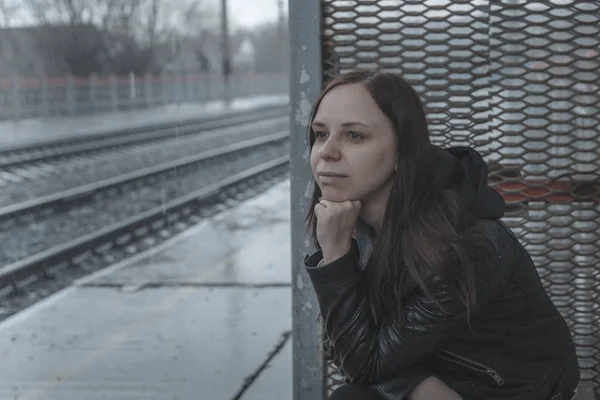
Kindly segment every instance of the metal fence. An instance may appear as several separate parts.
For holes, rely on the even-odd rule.
[[[111,76],[101,77],[93,75],[89,77],[44,77],[0,79],[0,120],[59,115],[74,115],[145,108],[168,104],[195,101],[208,101],[229,98],[289,93],[289,79],[287,74],[263,73],[233,74],[227,82],[221,73],[192,74],[151,76]]]
[[[406,0],[305,0],[291,2],[290,17],[292,40],[291,98],[292,114],[292,210],[294,354],[294,399],[321,399],[341,381],[334,366],[318,346],[320,330],[315,324],[318,307],[303,269],[302,253],[312,251],[305,239],[303,221],[308,201],[310,175],[306,137],[308,112],[320,89],[335,74],[356,68],[375,67],[402,74],[419,92],[427,109],[433,142],[442,145],[471,145],[482,153],[491,166],[490,181],[505,198],[510,209],[506,220],[531,254],[550,296],[569,323],[577,345],[582,375],[582,386],[600,387],[600,5],[597,1],[552,0],[535,2],[522,0],[484,1]]]

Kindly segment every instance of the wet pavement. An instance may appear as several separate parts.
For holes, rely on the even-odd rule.
[[[285,180],[260,195],[197,225],[175,238],[150,251],[78,281],[75,285],[0,324],[0,399],[55,400],[137,399],[152,400],[180,399],[243,400],[292,398],[291,327],[291,267],[289,220],[289,181]]]
[[[229,105],[222,101],[216,101],[197,103],[187,103],[168,105],[145,109],[115,112],[108,112],[72,117],[60,117],[34,118],[15,121],[0,121],[0,148],[15,146],[66,137],[78,136],[131,128],[152,124],[169,122],[175,120],[207,117],[233,111],[243,110],[266,105],[282,105],[288,103],[289,98],[288,94],[255,96],[233,99]]]

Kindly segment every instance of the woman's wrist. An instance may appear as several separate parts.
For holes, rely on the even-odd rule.
[[[331,249],[326,249],[328,250],[323,249],[323,260],[325,265],[327,265],[336,260],[342,257],[350,251],[350,246],[341,246]]]

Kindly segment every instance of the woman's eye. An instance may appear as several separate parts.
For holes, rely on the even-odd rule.
[[[363,138],[363,135],[359,133],[355,132],[349,132],[348,135],[349,136],[351,140],[359,140]]]
[[[315,131],[315,138],[324,138],[326,135],[326,133],[321,131]]]

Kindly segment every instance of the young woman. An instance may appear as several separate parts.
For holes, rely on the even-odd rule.
[[[402,78],[392,73],[359,71],[340,76],[329,84],[316,102],[310,120],[311,165],[315,182],[308,220],[317,252],[304,261],[318,299],[331,352],[347,382],[329,398],[337,400],[374,399],[544,399],[571,399],[580,378],[574,343],[565,322],[545,292],[531,258],[508,227],[499,220],[504,214],[504,200],[487,184],[487,165],[478,153],[469,147],[442,148],[431,145],[424,109],[415,90]]]

